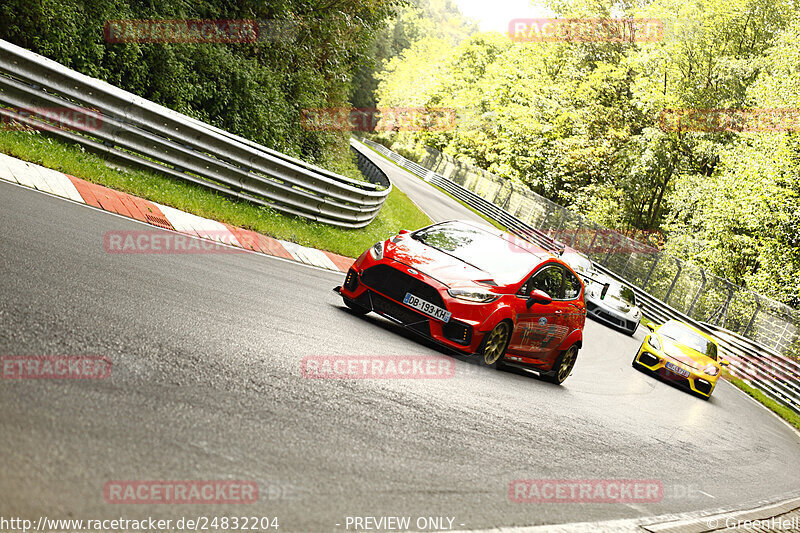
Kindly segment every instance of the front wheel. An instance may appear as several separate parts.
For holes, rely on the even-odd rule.
[[[570,374],[574,367],[577,358],[578,350],[578,346],[574,344],[568,350],[564,351],[556,361],[552,371],[549,373],[544,375],[544,380],[557,384],[561,384]]]
[[[509,322],[502,321],[485,337],[478,352],[481,357],[481,362],[488,367],[499,368],[502,366],[502,360],[510,341],[511,333],[511,326]]]

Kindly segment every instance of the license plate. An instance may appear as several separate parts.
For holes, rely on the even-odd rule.
[[[411,307],[420,311],[425,314],[446,323],[451,319],[451,313],[433,304],[413,295],[410,293],[406,293],[403,303]]]
[[[669,370],[684,377],[688,377],[690,374],[688,371],[671,362],[666,362],[665,366]]]

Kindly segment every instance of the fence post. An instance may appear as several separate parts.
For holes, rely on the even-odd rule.
[[[673,279],[671,284],[663,300],[665,304],[667,304],[670,296],[676,284],[677,280],[680,275],[682,270],[682,266],[680,261],[675,257],[675,261],[677,265],[678,269],[674,278]]]
[[[714,324],[724,328],[726,319],[728,306],[733,297],[733,293],[731,285],[729,281],[725,279],[721,280],[725,283],[726,288],[728,292],[728,295],[725,301],[718,309],[711,318],[715,320]]]
[[[570,247],[574,248],[575,242],[577,240],[578,234],[579,232],[582,227],[582,218],[579,214],[578,219],[577,228],[576,228],[574,233],[570,242]]]
[[[620,275],[624,278],[626,276],[627,270],[633,256],[633,252],[629,251],[627,255],[627,258],[624,266]],[[632,241],[630,238],[628,244]],[[633,246],[630,247],[633,248]]]
[[[702,278],[701,286],[700,287],[693,298],[691,305],[686,314],[691,316],[694,309],[698,300],[700,295],[703,291],[707,282],[707,278],[706,278],[704,269],[700,269],[700,271]]]
[[[642,284],[642,288],[646,290],[647,285],[657,265],[660,261],[661,257],[661,253],[657,253],[655,260],[651,266],[645,279]]]
[[[610,245],[609,248],[601,264],[605,267],[607,264],[614,249]],[[619,244],[619,234],[615,231],[611,232],[609,232],[609,234],[614,236],[614,245]]]
[[[539,230],[543,232],[543,233],[547,233],[546,226],[547,223],[550,217],[550,215],[552,211],[552,206],[550,203],[546,203],[545,215],[542,221],[541,221]]]
[[[747,336],[750,331],[761,308],[761,301],[756,293],[752,293],[756,301],[756,308],[745,329],[742,336]]]

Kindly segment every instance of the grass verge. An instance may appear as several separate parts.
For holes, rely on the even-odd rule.
[[[738,378],[728,375],[723,376],[735,386],[743,391],[771,410],[799,430],[800,430],[800,415],[784,405],[774,400],[760,391],[752,387],[742,380]]]
[[[86,152],[81,146],[58,141],[36,132],[0,130],[0,152],[98,184],[201,216],[251,230],[277,238],[355,258],[371,245],[396,233],[401,229],[415,229],[431,224],[430,219],[395,186],[376,219],[365,228],[356,230],[338,228],[303,218],[282,214],[273,209],[222,196],[198,186],[148,171],[121,169],[112,166],[102,157]]]

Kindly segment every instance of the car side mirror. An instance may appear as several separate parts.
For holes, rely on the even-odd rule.
[[[730,365],[730,362],[727,360],[723,358],[719,361],[720,366],[726,367]]]
[[[398,234],[400,235],[404,235],[410,233],[410,231],[406,229],[401,229]]]
[[[600,298],[602,300],[604,299],[610,287],[610,285],[609,283],[605,283],[601,291]]]
[[[655,332],[656,326],[656,325],[648,321],[645,325],[649,330]]]
[[[534,304],[539,304],[546,305],[552,303],[552,298],[548,294],[541,290],[536,289],[530,295],[526,302],[526,306],[529,310]]]

